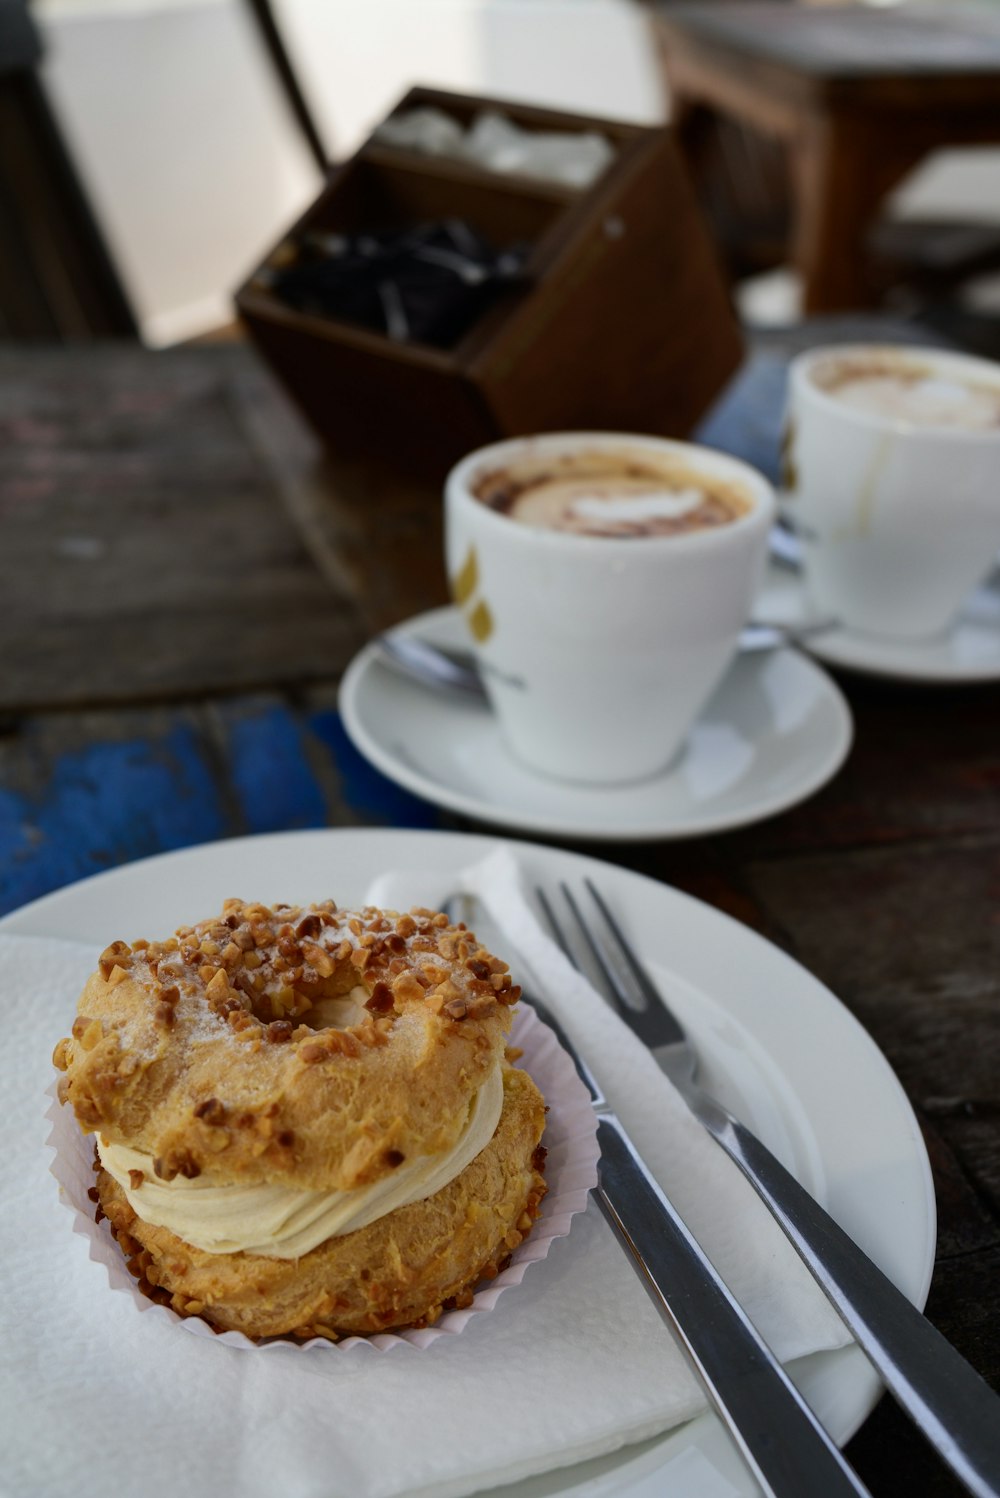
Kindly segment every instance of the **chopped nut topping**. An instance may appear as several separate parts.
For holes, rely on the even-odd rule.
[[[80,1038],[80,1042],[83,1049],[88,1052],[94,1049],[103,1038],[103,1026],[100,1020],[94,1019],[87,1027]]]
[[[375,985],[370,996],[366,1002],[365,1008],[375,1014],[386,1014],[394,1008],[393,992],[386,983],[380,981]]]
[[[301,1061],[308,1064],[320,1062],[329,1058],[331,1052],[323,1041],[313,1040],[299,1046],[297,1053]]]
[[[106,982],[115,966],[125,967],[130,963],[132,955],[131,949],[128,944],[123,941],[113,941],[101,954],[98,965],[101,976]]]
[[[139,1169],[130,1169],[129,1172],[130,1189],[137,1192],[145,1180],[144,1172]]]
[[[194,1179],[201,1175],[201,1167],[190,1152],[184,1149],[172,1151],[165,1157],[156,1157],[153,1162],[154,1172],[160,1179],[169,1182],[179,1174],[188,1179]]]
[[[397,999],[404,1003],[412,1003],[423,999],[424,989],[412,972],[404,970],[394,980],[392,986],[392,992]]]
[[[206,984],[206,995],[211,998],[216,997],[221,997],[227,993],[229,988],[228,976],[224,969],[219,969]]]
[[[195,1117],[205,1121],[208,1125],[217,1126],[223,1123],[227,1115],[227,1110],[224,1104],[213,1096],[203,1100],[195,1106],[193,1112]]]
[[[323,948],[313,943],[303,942],[303,956],[312,968],[322,977],[330,977],[334,971],[334,962],[330,953]]]

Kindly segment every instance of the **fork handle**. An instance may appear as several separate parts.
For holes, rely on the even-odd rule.
[[[607,1112],[598,1116],[598,1136],[601,1152],[597,1200],[663,1318],[668,1321],[745,1459],[769,1498],[802,1498],[806,1494],[823,1494],[825,1498],[855,1498],[868,1493],[742,1310],[648,1171],[616,1116]]]
[[[967,1487],[980,1498],[997,1498],[1000,1493],[1000,1399],[960,1354],[904,1296],[750,1130],[693,1085],[679,1086],[693,1112],[754,1186],[902,1408]]]

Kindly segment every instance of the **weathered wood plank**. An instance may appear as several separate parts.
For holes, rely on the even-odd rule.
[[[158,699],[336,677],[364,637],[351,600],[326,582],[303,548],[238,417],[233,372],[251,358],[243,348],[151,355],[144,350],[113,348],[0,354],[0,587],[5,605],[0,617],[0,707],[21,708]]]
[[[719,841],[738,860],[813,851],[942,839],[1000,830],[1000,742],[995,731],[1000,700],[996,684],[949,689],[906,686],[842,673],[839,677],[855,718],[855,742],[847,762],[834,780],[818,795],[784,815]]]
[[[885,1052],[916,1108],[928,1117],[977,1191],[995,1227],[1000,1221],[1000,1040],[1000,923],[996,915],[1000,888],[1000,840],[994,835],[958,840],[754,864],[748,871],[750,885],[788,948],[842,998]]]
[[[405,476],[389,462],[347,460],[321,453],[291,408],[276,401],[269,380],[258,367],[241,370],[237,386],[245,428],[281,496],[288,516],[310,556],[336,592],[350,594],[368,635],[449,601],[443,558],[443,510],[440,486]]]

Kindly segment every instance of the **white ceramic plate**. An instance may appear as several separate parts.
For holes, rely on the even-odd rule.
[[[592,876],[613,903],[628,909],[632,931],[643,933],[639,953],[666,987],[703,1055],[705,1081],[792,1165],[801,1178],[914,1303],[924,1305],[933,1265],[936,1214],[929,1165],[914,1115],[889,1066],[869,1037],[831,993],[797,964],[757,935],[703,904],[643,876],[578,855],[525,843],[516,845],[528,883]],[[0,921],[0,931],[98,943],[111,932],[159,932],[200,917],[236,891],[266,901],[305,902],[331,893],[344,904],[360,898],[376,876],[390,869],[445,873],[486,855],[495,840],[458,834],[385,830],[329,830],[240,839],[174,852],[105,873],[41,899]],[[753,1498],[759,1491],[740,1464],[714,1416],[706,1414],[664,1437],[506,1488],[509,1498],[626,1494],[638,1498]],[[802,1358],[791,1370],[812,1405],[839,1443],[848,1440],[878,1396],[878,1381],[856,1346]]]
[[[340,686],[340,708],[347,731],[358,750],[391,779],[432,802],[492,824],[549,835],[598,839],[674,839],[714,833],[755,822],[800,802],[829,780],[844,760],[852,741],[852,721],[845,700],[826,674],[797,651],[783,650],[738,657],[696,723],[682,756],[661,775],[625,786],[594,787],[557,781],[524,767],[508,750],[493,713],[483,705],[414,684],[384,664],[377,644],[368,644],[351,663]],[[469,644],[457,609],[432,610],[398,627],[401,631],[443,646],[465,648]]]
[[[896,680],[946,685],[1000,680],[1000,586],[995,577],[970,597],[953,628],[946,635],[926,641],[898,642],[836,628],[810,637],[804,644],[812,655],[832,666]],[[800,574],[772,562],[754,608],[755,617],[770,622],[793,624],[805,623],[812,615]]]

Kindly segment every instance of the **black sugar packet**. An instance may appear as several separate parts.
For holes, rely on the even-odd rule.
[[[407,228],[347,234],[311,232],[297,244],[297,259],[288,266],[269,268],[265,274],[270,291],[299,312],[359,324],[400,342],[452,347],[499,297],[529,283],[523,269],[531,246],[517,244],[499,252],[463,221],[451,219]]]

